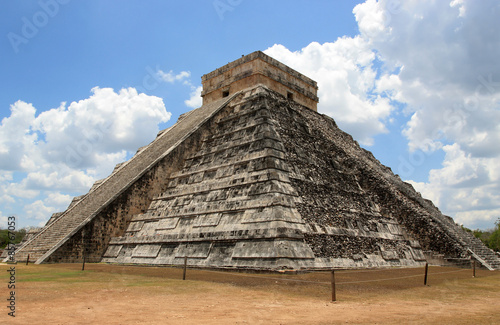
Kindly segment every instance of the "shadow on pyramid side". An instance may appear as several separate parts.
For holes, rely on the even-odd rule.
[[[174,126],[160,133],[152,143],[140,149],[130,161],[119,165],[107,179],[97,182],[89,193],[75,200],[64,213],[54,216],[42,230],[17,251],[18,261],[29,255],[38,262],[81,262],[84,256],[87,261],[99,262],[156,265],[181,265],[186,257],[190,266],[215,268],[273,270],[312,270],[316,269],[417,266],[429,262],[463,263],[472,256],[489,269],[500,268],[499,259],[478,240],[464,231],[391,171],[336,126],[334,120],[298,103],[295,96],[287,96],[260,84],[227,95],[219,94],[200,108],[184,114]]]

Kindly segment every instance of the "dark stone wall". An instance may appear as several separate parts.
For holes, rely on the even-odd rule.
[[[370,152],[362,148],[347,134],[339,129],[333,119],[310,110],[278,96],[274,95],[269,102],[276,126],[286,150],[286,159],[289,166],[294,166],[295,174],[292,183],[303,201],[297,208],[305,221],[322,225],[348,229],[359,229],[365,231],[377,231],[377,224],[389,222],[401,224],[404,229],[404,237],[408,240],[418,240],[423,249],[454,257],[465,257],[465,249],[436,218],[440,220],[445,218],[429,201],[425,201],[410,185],[403,182],[387,167],[382,165]],[[408,241],[393,241],[376,238],[358,238],[354,237],[311,233],[306,235],[306,240],[311,246],[317,257],[350,257],[354,254],[364,253],[369,254],[380,251],[383,246],[403,256],[401,247],[408,245]]]
[[[396,251],[398,255],[398,258],[405,258],[404,249],[410,245],[407,241],[395,241],[383,239],[366,237],[358,237],[342,235],[334,236],[323,234],[306,234],[305,237],[306,241],[310,244],[316,257],[351,258],[356,259],[356,255],[365,254],[379,254],[381,248],[385,250]]]

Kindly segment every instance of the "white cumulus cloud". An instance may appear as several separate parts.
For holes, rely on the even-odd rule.
[[[106,177],[110,174],[116,164],[125,160],[127,155],[153,140],[159,130],[158,124],[169,120],[172,114],[166,111],[162,98],[139,93],[133,88],[122,89],[117,92],[110,88],[96,88],[91,89],[91,97],[67,104],[63,103],[58,107],[42,112],[37,117],[35,107],[31,104],[19,101],[11,105],[11,115],[3,119],[0,126],[0,201],[5,209],[19,203],[25,202],[24,219],[47,220],[53,212],[64,210],[72,199],[68,193],[82,193],[88,190],[95,180]],[[179,74],[176,78],[185,78],[185,74]]]
[[[281,45],[275,45],[265,51],[269,55],[284,63],[318,82],[318,95],[320,99],[317,110],[334,118],[342,129],[351,134],[356,139],[367,146],[373,144],[373,136],[387,132],[386,124],[391,113],[394,108],[385,95],[377,90],[377,70],[373,67],[376,56],[369,46],[368,42],[358,36],[353,38],[345,37],[338,39],[334,42],[321,44],[313,42],[300,51],[292,52]],[[390,76],[385,77],[390,81]]]
[[[201,94],[202,90],[202,86],[196,87],[192,86],[192,91],[188,100],[185,100],[185,105],[192,108],[197,108],[201,106],[202,104],[202,99]]]
[[[429,138],[435,141],[459,142],[463,146],[481,156],[484,144],[480,130],[486,130],[496,140],[500,138],[496,122],[499,118],[500,84],[500,65],[497,64],[500,51],[500,36],[497,31],[500,27],[500,4],[496,1],[400,1],[378,1],[369,0],[355,7],[354,11],[362,36],[378,54],[389,69],[400,68],[399,78],[401,82],[391,84],[397,96],[391,98],[406,102],[413,116],[404,133],[409,140],[411,149],[426,149]]]
[[[377,86],[379,91],[385,91],[389,98],[406,104],[405,112],[411,115],[402,133],[408,140],[410,150],[434,151],[443,150],[445,156],[442,168],[431,170],[428,182],[413,182],[414,186],[426,196],[434,200],[444,212],[456,217],[457,221],[471,227],[484,227],[492,224],[500,215],[500,188],[497,167],[500,163],[500,69],[498,61],[500,50],[500,19],[500,3],[496,1],[470,1],[464,0],[442,1],[380,1],[369,0],[355,7],[353,11],[357,20],[361,36],[377,54],[386,71],[399,71],[397,76],[381,77]]]
[[[46,206],[44,202],[42,200],[38,200],[26,206],[25,206],[24,210],[26,214],[26,215],[30,216],[31,219],[35,219],[39,221],[38,222],[37,226],[43,226],[54,212],[56,212],[56,209],[52,207],[48,206]]]
[[[181,71],[180,73],[176,74],[171,70],[169,72],[165,72],[161,70],[157,70],[157,74],[164,82],[173,83],[177,81],[181,81],[186,79],[190,77],[191,73],[188,71]]]

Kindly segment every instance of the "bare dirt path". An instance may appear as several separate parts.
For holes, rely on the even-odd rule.
[[[464,270],[434,267],[430,269],[429,286],[423,287],[422,269],[389,270],[360,272],[344,271],[336,272],[338,302],[330,302],[329,273],[321,273],[297,275],[261,274],[239,274],[188,270],[188,280],[182,281],[182,270],[171,268],[156,268],[87,264],[85,272],[81,272],[81,265],[16,265],[16,318],[9,317],[7,307],[0,308],[0,321],[4,324],[230,324],[334,324],[338,323],[367,324],[399,324],[403,323],[426,324],[500,324],[500,272],[478,271],[476,278],[472,279],[470,270]],[[0,265],[1,281],[7,283],[6,265]],[[9,296],[6,288],[0,291],[2,302]]]

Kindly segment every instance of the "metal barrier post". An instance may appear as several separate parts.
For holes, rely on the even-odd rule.
[[[187,256],[185,256],[184,259],[184,263],[183,276],[183,280],[187,279],[186,278],[187,261]]]
[[[424,282],[424,286],[427,285],[428,269],[428,263],[426,263],[425,266],[425,271]]]
[[[336,300],[336,294],[335,277],[335,272],[333,269],[331,272],[331,278],[332,294],[332,302],[335,302]]]

